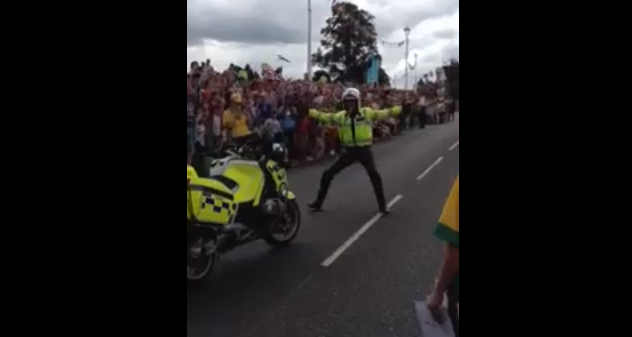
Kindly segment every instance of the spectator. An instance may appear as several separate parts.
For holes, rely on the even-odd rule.
[[[267,141],[273,142],[284,143],[284,138],[283,136],[281,124],[277,116],[276,112],[272,112],[270,116],[266,119],[262,127],[261,132],[261,136]]]
[[[324,153],[336,154],[338,145],[338,133],[335,126],[324,127],[305,118],[310,107],[332,112],[343,110],[340,100],[343,87],[339,84],[322,82],[316,83],[304,80],[285,80],[279,77],[259,76],[249,66],[242,69],[234,65],[222,72],[217,71],[211,66],[210,59],[203,62],[193,62],[187,75],[187,158],[190,163],[193,151],[208,152],[229,138],[239,142],[247,140],[253,131],[260,130],[268,137],[285,143],[293,161],[310,160],[322,157]],[[372,88],[364,87],[362,91],[362,100],[364,107],[386,108],[401,104],[405,100],[409,103],[419,101],[418,93],[382,88]],[[376,135],[383,134],[387,136],[397,129],[399,124],[407,124],[403,121],[388,121],[377,126]]]
[[[231,139],[238,144],[245,142],[251,134],[251,131],[248,124],[249,122],[244,110],[242,95],[235,93],[230,96],[230,104],[228,108],[224,113],[223,120],[223,127],[228,133]]]
[[[283,107],[281,117],[280,115],[282,129],[286,145],[290,152],[290,158],[292,161],[295,157],[293,152],[295,141],[296,120],[297,116],[296,109],[295,107]]]
[[[256,115],[260,121],[264,121],[270,117],[272,113],[272,105],[267,102],[267,98],[264,93],[255,92],[254,95]]]
[[[191,165],[193,157],[195,144],[195,114],[197,107],[197,101],[192,84],[192,77],[187,75],[187,164]]]
[[[443,260],[437,276],[435,286],[427,301],[428,307],[436,313],[437,309],[443,304],[445,295],[447,294],[450,302],[457,306],[460,300],[459,272],[460,268],[460,205],[459,178],[457,177],[444,208],[435,233],[436,236],[445,243]],[[458,337],[458,317],[452,317],[455,331]],[[454,316],[458,316],[458,310]],[[454,306],[449,309],[455,309]]]
[[[428,112],[427,110],[428,106],[428,102],[427,98],[425,94],[423,94],[420,98],[418,104],[419,110],[418,116],[419,128],[424,129],[425,129],[428,116]]]

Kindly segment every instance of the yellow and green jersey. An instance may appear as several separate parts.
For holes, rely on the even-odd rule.
[[[459,228],[460,230],[459,221],[459,179],[458,177],[453,186],[447,201],[445,205],[435,233],[436,236],[442,240],[458,248],[459,248]]]
[[[455,247],[460,249],[460,242],[459,238],[460,230],[460,217],[459,208],[460,204],[459,185],[459,178],[458,176],[453,186],[438,224],[435,234],[438,238]],[[459,291],[459,278],[457,277],[455,284],[458,293]]]
[[[310,110],[310,117],[322,123],[330,125],[336,125],[338,128],[339,137],[342,145],[348,147],[364,147],[373,145],[373,123],[377,121],[400,115],[402,110],[400,106],[392,109],[380,110],[376,110],[368,108],[364,108],[360,109],[360,113],[353,122],[347,111],[341,111],[337,113],[326,113],[315,110]],[[355,122],[355,137],[353,136],[352,123]]]

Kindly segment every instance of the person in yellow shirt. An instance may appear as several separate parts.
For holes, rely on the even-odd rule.
[[[445,294],[448,294],[448,298],[450,305],[449,310],[454,308],[458,304],[460,293],[459,276],[460,258],[459,254],[460,240],[460,207],[459,178],[458,176],[453,186],[447,201],[435,232],[435,236],[445,242],[444,255],[442,265],[436,280],[435,288],[428,298],[427,302],[428,306],[432,311],[436,312],[443,303]],[[458,337],[458,317],[451,317],[457,335]],[[453,311],[450,316],[456,316]]]
[[[228,131],[228,136],[235,142],[238,144],[245,142],[250,137],[251,133],[248,123],[248,118],[244,112],[243,99],[241,95],[237,93],[231,95],[231,102],[228,110],[224,112],[222,125],[224,130]]]

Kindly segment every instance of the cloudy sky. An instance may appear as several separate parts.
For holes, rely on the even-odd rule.
[[[285,76],[299,78],[306,72],[307,50],[307,0],[187,0],[187,67],[192,61],[210,58],[216,68],[223,69],[231,63],[242,65],[249,63],[255,67],[265,62],[275,66],[280,65],[275,55],[280,54],[291,60],[293,64],[285,65]],[[414,63],[416,54],[418,65],[412,77],[422,74],[441,65],[443,60],[459,56],[459,0],[351,0],[356,4],[374,14],[380,40],[397,43],[404,40],[403,28],[407,25],[412,29],[410,40],[411,51],[410,62]],[[384,57],[384,67],[396,81],[397,86],[403,86],[405,50],[394,46],[381,46],[381,52]],[[313,50],[319,46],[319,33],[331,11],[329,0],[313,0]]]

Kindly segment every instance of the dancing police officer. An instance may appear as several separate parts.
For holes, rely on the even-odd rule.
[[[388,214],[382,179],[377,170],[372,150],[373,140],[373,128],[375,122],[397,116],[401,113],[401,107],[378,111],[368,108],[361,108],[361,92],[353,87],[344,91],[342,98],[345,110],[335,113],[325,113],[314,110],[310,110],[310,117],[320,122],[337,126],[340,142],[343,148],[342,152],[338,158],[323,174],[317,198],[314,202],[308,205],[312,211],[321,211],[330,186],[334,178],[345,169],[356,163],[360,163],[367,171],[376,196],[380,213]]]

